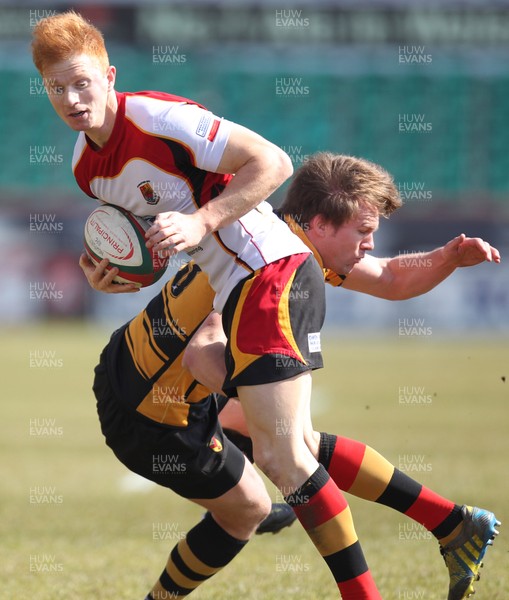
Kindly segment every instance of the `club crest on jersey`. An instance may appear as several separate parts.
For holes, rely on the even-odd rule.
[[[159,202],[160,198],[159,194],[155,192],[150,181],[146,180],[141,182],[137,186],[148,205],[155,205]]]
[[[214,436],[209,443],[209,446],[213,452],[220,452],[224,449],[220,441]]]

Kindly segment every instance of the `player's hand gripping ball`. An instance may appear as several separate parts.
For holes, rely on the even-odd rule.
[[[118,283],[134,283],[140,287],[146,287],[158,281],[167,269],[169,258],[165,256],[161,256],[158,252],[146,247],[145,232],[150,228],[151,224],[149,220],[136,216],[124,209],[110,204],[106,204],[92,211],[85,224],[84,233],[84,243],[86,252],[95,266],[106,257],[109,261],[108,269],[115,267],[120,270],[114,280]]]

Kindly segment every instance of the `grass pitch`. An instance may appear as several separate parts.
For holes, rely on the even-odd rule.
[[[3,331],[0,359],[4,369],[1,432],[0,536],[3,548],[1,597],[46,600],[142,599],[160,573],[172,546],[201,518],[201,509],[157,486],[139,486],[102,442],[91,389],[92,370],[110,333],[87,327],[56,324]],[[505,600],[509,597],[509,548],[504,523],[509,523],[508,455],[509,347],[505,340],[392,338],[344,339],[340,346],[329,341],[324,350],[326,369],[316,372],[313,405],[315,428],[352,437],[368,443],[410,475],[457,502],[481,505],[494,511],[503,523],[499,538],[487,555],[476,599]],[[327,600],[337,598],[333,580],[298,523],[275,536],[256,536],[232,563],[193,595],[196,599],[273,600],[284,598]],[[384,600],[443,600],[447,594],[447,573],[436,543],[426,531],[392,510],[348,496],[364,551]],[[278,498],[274,487],[267,484],[273,499]]]

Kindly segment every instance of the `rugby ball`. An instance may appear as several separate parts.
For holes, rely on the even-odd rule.
[[[107,269],[115,267],[120,270],[113,282],[120,283],[134,283],[139,287],[146,287],[158,281],[167,269],[169,259],[146,247],[145,232],[151,227],[151,222],[115,205],[105,204],[95,209],[86,220],[84,231],[84,242],[86,253],[96,266],[104,257],[110,261]]]

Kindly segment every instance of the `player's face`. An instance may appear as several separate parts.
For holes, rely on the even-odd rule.
[[[58,116],[72,129],[76,131],[85,131],[95,141],[94,137],[108,137],[113,127],[114,119],[108,109],[108,103],[111,99],[109,92],[112,91],[115,78],[115,67],[109,66],[106,72],[98,65],[97,61],[85,54],[80,54],[60,62],[54,63],[44,71],[44,79],[49,99]]]
[[[365,253],[374,249],[374,234],[379,225],[379,216],[377,210],[365,204],[351,220],[338,227],[327,225],[323,236],[316,245],[321,255],[324,266],[339,274],[348,274],[363,258]]]

